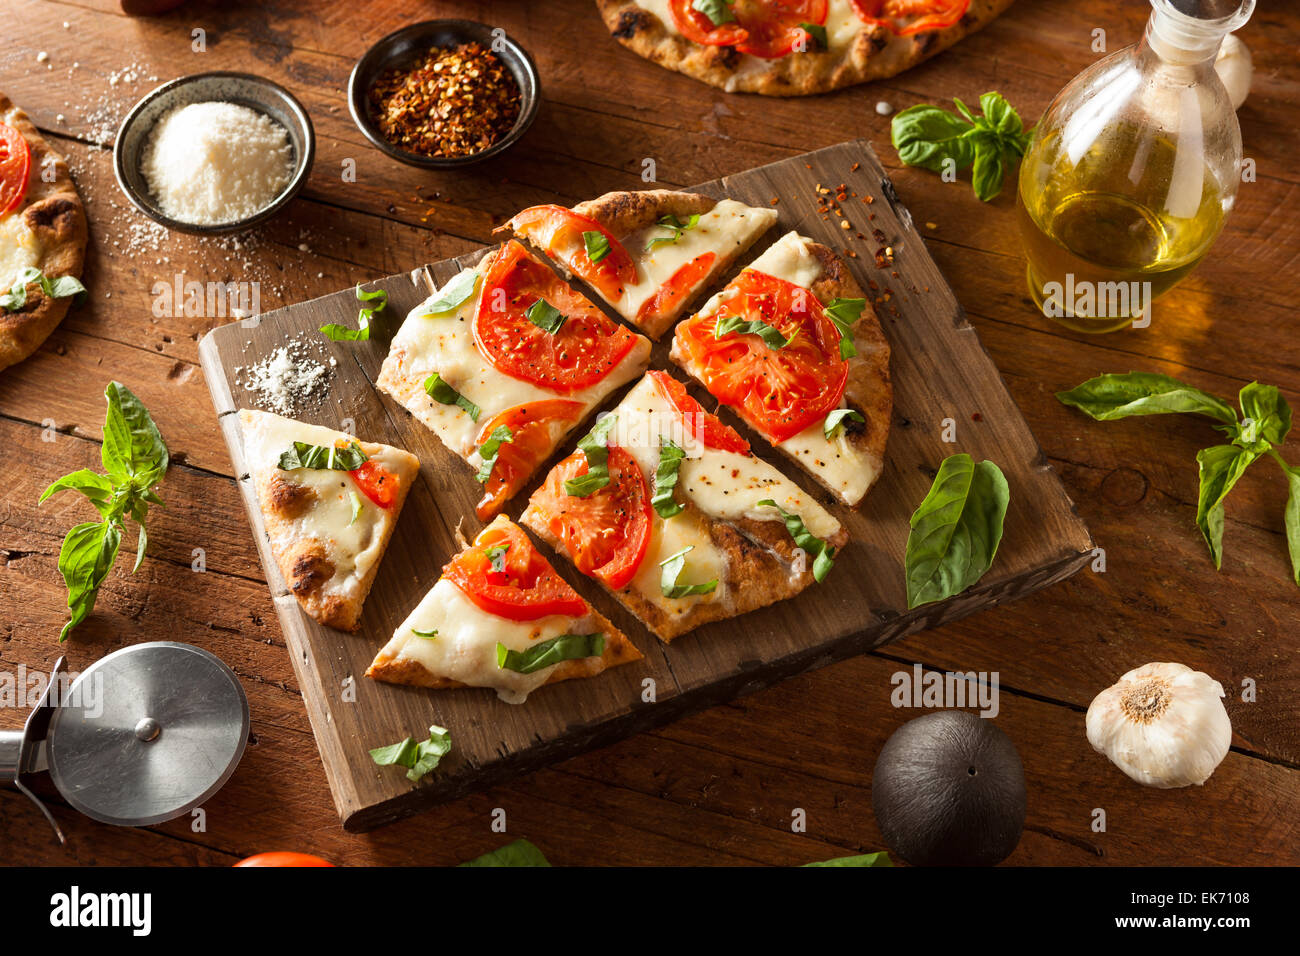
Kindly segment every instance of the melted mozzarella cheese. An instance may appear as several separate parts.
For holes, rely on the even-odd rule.
[[[441,577],[397,630],[380,655],[416,662],[436,676],[458,681],[469,686],[493,688],[504,702],[522,704],[530,692],[544,684],[557,665],[546,667],[529,674],[523,674],[497,666],[496,647],[500,642],[511,650],[522,652],[542,641],[570,633],[594,633],[595,622],[589,618],[577,619],[561,615],[552,615],[534,621],[518,622],[487,613],[475,605],[460,589],[445,578]],[[414,629],[426,632],[437,629],[438,634],[430,639],[413,634]]]
[[[851,6],[849,0],[829,0],[825,24],[829,44],[832,49],[848,46],[864,25]],[[669,33],[678,33],[670,11],[670,0],[637,0],[637,5],[657,16],[665,26]],[[747,56],[746,60],[755,60],[761,63],[766,62],[760,58]]]
[[[652,239],[672,236],[672,230],[655,224],[620,239],[632,256],[636,266],[637,282],[625,286],[621,300],[613,305],[625,316],[633,317],[681,267],[705,252],[712,251],[721,257],[733,251],[742,252],[753,240],[776,221],[777,214],[775,210],[750,207],[731,199],[722,199],[709,211],[702,214],[696,226],[683,232],[672,242],[661,242],[646,250]]]
[[[335,576],[325,585],[325,591],[338,591],[349,596],[359,593],[361,582],[381,556],[387,524],[392,514],[375,504],[362,492],[347,471],[301,468],[282,472],[289,480],[312,489],[313,501],[303,514],[290,522],[271,543],[278,550],[290,547],[302,540],[315,539],[327,545],[327,554],[335,569]],[[266,412],[245,410],[242,414],[245,463],[256,476],[278,469],[280,454],[291,449],[295,441],[327,447],[353,437],[332,429],[303,423]],[[368,457],[394,474],[404,474],[407,470],[405,454],[385,445]],[[360,505],[360,513],[353,519],[354,501]]]
[[[27,268],[39,268],[43,249],[37,237],[26,225],[21,214],[12,213],[0,219],[0,291],[7,292],[12,286],[20,273]]]
[[[377,384],[392,395],[455,452],[475,466],[481,461],[477,453],[479,435],[493,417],[510,408],[539,399],[562,398],[584,403],[583,417],[612,391],[636,376],[647,364],[651,344],[642,336],[618,365],[596,384],[575,392],[559,392],[517,379],[498,370],[484,357],[474,339],[473,320],[478,308],[479,295],[473,296],[454,313],[443,315],[427,314],[428,301],[411,312],[394,338]],[[481,409],[477,422],[457,404],[442,405],[427,394],[422,383],[435,373]]]
[[[726,581],[727,560],[725,554],[714,546],[703,519],[697,514],[685,512],[666,520],[656,517],[652,524],[651,537],[646,554],[631,585],[633,589],[671,616],[684,615],[698,603],[726,602],[729,596]],[[663,569],[660,564],[687,547],[692,548],[684,557],[684,564],[676,580],[676,584],[687,585],[718,581],[717,586],[710,593],[671,598],[664,596],[661,585]]]
[[[749,268],[809,289],[823,273],[822,264],[809,250],[810,240],[793,231],[781,237],[750,264]]]

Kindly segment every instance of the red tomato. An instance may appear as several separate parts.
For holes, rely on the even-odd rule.
[[[294,852],[279,851],[258,854],[251,856],[232,865],[235,867],[331,867],[335,865],[315,855]]]
[[[636,335],[613,321],[564,282],[550,268],[530,255],[518,242],[510,241],[496,258],[483,281],[483,288],[474,325],[475,339],[483,355],[495,367],[507,375],[557,392],[571,392],[596,384],[615,368],[635,345]],[[544,299],[566,318],[553,334],[532,322],[525,313],[538,299]]]
[[[513,621],[530,621],[553,615],[580,617],[587,615],[587,606],[580,596],[562,579],[537,551],[522,530],[512,523],[504,522],[490,526],[478,535],[472,547],[456,555],[444,569],[443,575],[455,585],[477,606],[488,613]],[[496,571],[488,550],[505,545],[506,550],[499,560],[504,570]]]
[[[396,499],[398,490],[396,476],[372,459],[369,459],[358,468],[349,473],[362,492],[375,504],[386,509],[392,506]]]
[[[16,129],[0,122],[0,215],[6,214],[20,205],[26,193],[30,169],[30,149],[23,135]]]
[[[712,251],[707,251],[695,257],[683,265],[657,290],[656,294],[645,302],[638,311],[637,316],[639,320],[665,315],[671,312],[681,300],[689,296],[708,273],[716,259],[716,254]]]
[[[516,215],[508,224],[514,232],[562,262],[577,275],[612,301],[620,300],[624,287],[636,282],[636,271],[631,257],[622,244],[598,222],[556,205],[543,205],[528,208]],[[584,232],[597,232],[608,242],[609,252],[593,264],[586,248]]]
[[[558,464],[533,498],[548,517],[549,528],[563,543],[573,563],[585,574],[599,578],[613,590],[620,590],[631,582],[647,552],[653,515],[648,488],[640,467],[630,453],[615,445],[608,448],[609,484],[584,498],[567,495],[563,480],[587,474],[588,466],[585,454],[579,451]]]
[[[665,372],[657,370],[647,372],[661,394],[683,418],[684,425],[695,439],[703,444],[705,448],[745,454],[749,452],[750,446],[740,435],[713,415],[707,412],[688,393],[685,385]]]
[[[562,433],[581,418],[585,406],[580,402],[561,399],[530,402],[510,408],[496,416],[482,428],[477,443],[481,446],[498,426],[505,425],[512,431],[513,439],[499,446],[495,463],[485,487],[485,494],[476,507],[476,515],[484,522],[493,517],[530,477],[534,470],[549,453]]]
[[[855,11],[865,23],[883,25],[896,35],[905,36],[952,26],[965,15],[969,7],[970,0],[850,0]]]
[[[670,12],[679,32],[697,43],[716,46],[734,46],[741,52],[768,59],[779,58],[792,52],[801,40],[806,41],[807,33],[800,24],[824,25],[828,9],[828,0],[735,0],[730,8],[735,20],[715,25],[709,17],[692,6],[692,0],[671,0]]]
[[[822,418],[840,402],[848,378],[848,364],[839,355],[840,333],[817,299],[805,288],[748,268],[728,287],[734,291],[711,316],[696,316],[677,326],[677,343],[688,359],[699,367],[701,379],[710,393],[732,408],[773,443],[781,443]],[[761,321],[777,329],[791,342],[778,350],[770,347],[756,334],[731,332],[718,339],[714,327],[724,316]]]

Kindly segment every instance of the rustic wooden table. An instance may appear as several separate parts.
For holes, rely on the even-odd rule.
[[[1104,371],[1156,370],[1224,395],[1257,378],[1300,400],[1295,324],[1300,136],[1299,16],[1264,3],[1242,35],[1255,57],[1255,87],[1239,115],[1246,154],[1258,167],[1209,259],[1158,307],[1152,328],[1092,338],[1061,332],[1036,314],[1025,292],[1010,189],[990,205],[928,173],[898,167],[878,99],[899,108],[997,89],[1032,120],[1066,81],[1093,60],[1093,30],[1104,29],[1111,50],[1138,38],[1148,9],[1140,0],[1022,0],[990,27],[929,63],[890,81],[813,99],[784,101],[727,95],[643,61],[609,38],[590,0],[496,2],[190,3],[163,19],[128,19],[111,0],[10,0],[0,85],[67,154],[87,204],[92,234],[84,280],[92,293],[33,358],[0,374],[0,484],[0,668],[48,669],[62,652],[76,669],[130,642],[178,638],[213,650],[241,676],[253,711],[251,743],[233,779],[207,806],[203,827],[187,819],[135,831],[99,825],[79,816],[44,788],[70,840],[60,849],[38,812],[16,791],[0,792],[0,841],[10,862],[101,864],[224,864],[265,849],[299,849],[345,863],[453,864],[523,835],[560,864],[791,864],[881,848],[870,805],[871,764],[888,734],[916,712],[890,706],[891,675],[912,667],[999,672],[1002,688],[999,724],[1020,747],[1030,791],[1027,829],[1012,864],[1300,863],[1300,593],[1288,578],[1281,475],[1267,465],[1251,471],[1229,501],[1224,569],[1216,573],[1195,528],[1196,451],[1216,439],[1209,427],[1162,418],[1096,425],[1058,404],[1052,393]],[[642,158],[655,158],[661,184],[687,185],[861,135],[870,139],[927,236],[936,257],[1106,556],[1106,565],[1032,597],[783,684],[367,835],[349,835],[339,827],[199,367],[195,342],[221,318],[155,314],[155,280],[258,280],[265,310],[476,248],[517,208],[639,186]],[[318,153],[309,185],[283,216],[239,243],[160,234],[131,210],[112,179],[110,142],[117,119],[150,88],[177,75],[216,69],[252,70],[284,84],[305,102],[317,127]],[[546,100],[527,139],[500,161],[460,174],[424,174],[386,159],[366,143],[348,116],[343,92],[352,63],[376,38],[406,23],[435,16],[462,16],[502,25],[537,57]],[[98,463],[105,382],[125,381],[151,409],[174,454],[162,493],[169,507],[151,516],[151,555],[133,578],[124,558],[103,587],[95,614],[63,648],[56,641],[66,610],[56,562],[62,534],[88,510],[72,496],[36,507],[38,492],[57,475]],[[1154,660],[1182,661],[1222,681],[1234,729],[1233,750],[1206,786],[1171,792],[1138,788],[1086,744],[1082,715],[1092,697],[1129,668]],[[505,809],[509,836],[492,832],[493,809]],[[25,712],[4,708],[0,727],[18,727]],[[1093,831],[1094,808],[1106,810],[1106,831]],[[806,812],[806,833],[791,827],[798,808]],[[1242,701],[1245,681],[1258,687],[1255,702]],[[355,160],[356,182],[340,175]]]

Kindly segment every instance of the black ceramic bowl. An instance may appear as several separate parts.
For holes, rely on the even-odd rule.
[[[209,72],[182,77],[159,86],[139,101],[122,121],[114,145],[114,168],[117,181],[129,200],[144,213],[170,230],[211,235],[243,230],[271,218],[289,202],[306,181],[314,156],[315,140],[313,127],[307,112],[294,96],[278,84],[259,76],[236,72]],[[140,167],[140,160],[151,130],[162,117],[173,109],[195,102],[224,101],[246,106],[268,116],[286,129],[294,154],[294,171],[288,184],[271,203],[251,216],[240,220],[210,225],[179,221],[165,215],[150,192]]]
[[[454,19],[442,19],[417,23],[385,36],[370,48],[355,65],[349,78],[348,95],[349,110],[356,125],[371,143],[391,157],[409,165],[431,169],[448,169],[471,165],[501,154],[521,138],[534,120],[540,101],[540,82],[535,63],[525,50],[504,34],[493,36],[493,27],[474,21]],[[432,49],[453,47],[470,42],[477,42],[494,51],[514,76],[521,94],[520,113],[513,127],[488,149],[462,157],[430,157],[404,150],[388,142],[372,118],[367,96],[375,81],[386,71],[411,67]]]

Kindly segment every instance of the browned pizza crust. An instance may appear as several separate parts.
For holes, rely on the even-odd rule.
[[[745,519],[733,523],[707,518],[693,503],[685,502],[685,510],[672,520],[700,520],[708,531],[712,543],[724,553],[727,561],[726,588],[728,600],[691,604],[681,614],[671,615],[630,588],[615,592],[601,582],[601,586],[629,609],[660,639],[667,642],[706,623],[731,618],[792,597],[814,583],[811,561],[800,571],[795,571],[796,548],[783,522]],[[566,553],[560,540],[550,530],[544,513],[531,503],[519,520],[560,553]],[[828,542],[838,550],[848,541],[848,532],[843,528]]]
[[[48,277],[81,276],[88,233],[83,203],[78,194],[65,159],[53,150],[22,110],[18,108],[4,95],[0,93],[0,121],[18,130],[25,138],[31,151],[31,165],[26,196],[19,214],[40,242],[42,253],[39,268]],[[36,283],[27,285],[27,298],[24,307],[15,313],[0,309],[0,370],[23,360],[35,351],[64,317],[72,301],[71,297],[52,299],[44,295]],[[4,292],[8,290],[13,278],[0,277]]]
[[[749,92],[775,96],[794,96],[821,93],[876,79],[890,78],[933,56],[986,25],[1009,6],[1013,0],[972,0],[966,14],[954,26],[911,36],[898,36],[883,26],[864,24],[852,42],[843,49],[795,53],[769,61],[741,54],[736,48],[702,46],[665,27],[658,17],[632,0],[595,0],[608,29],[620,43],[649,60],[731,92]]]

